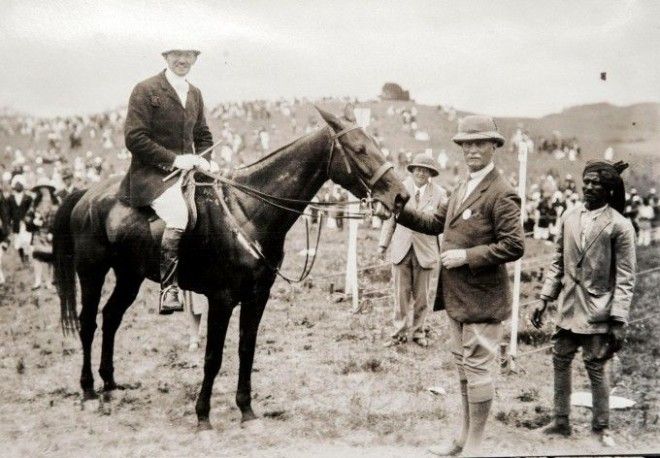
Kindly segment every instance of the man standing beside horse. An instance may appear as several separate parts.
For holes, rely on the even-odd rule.
[[[132,207],[151,207],[165,223],[160,250],[160,274],[161,288],[159,306],[159,314],[167,314],[183,310],[179,295],[177,272],[179,243],[188,223],[188,209],[182,193],[182,172],[163,181],[172,171],[196,168],[211,171],[211,164],[204,158],[193,153],[203,151],[212,146],[212,136],[206,122],[201,91],[185,79],[201,51],[185,46],[165,50],[162,54],[167,64],[167,69],[152,77],[137,84],[130,97],[124,130],[126,147],[132,154],[130,167],[120,186],[119,197]]]
[[[461,182],[446,204],[439,205],[434,213],[424,213],[405,207],[398,219],[398,223],[420,232],[433,235],[444,233],[440,256],[441,266],[434,309],[446,308],[451,338],[451,348],[458,370],[462,403],[462,429],[458,436],[446,447],[432,448],[430,452],[440,455],[455,455],[462,452],[478,453],[494,395],[493,372],[502,332],[501,322],[511,316],[511,294],[506,264],[522,257],[524,250],[524,239],[520,216],[520,199],[509,183],[494,166],[493,157],[496,149],[504,144],[505,139],[499,132],[492,118],[484,116],[467,116],[460,121],[453,141],[461,146],[469,173],[467,179]]]
[[[635,250],[635,231],[629,219],[623,216],[625,204],[625,190],[620,174],[628,164],[599,160],[587,162],[583,175],[583,191],[585,203],[563,215],[560,221],[555,256],[540,294],[541,302],[533,311],[532,324],[537,328],[541,326],[548,302],[559,298],[557,328],[553,337],[554,395],[554,422],[543,430],[546,434],[568,436],[572,434],[569,420],[571,389],[571,365],[578,348],[582,346],[582,355],[591,384],[593,404],[592,430],[605,446],[616,445],[609,432],[609,385],[606,363],[622,346],[635,284],[636,255]]]

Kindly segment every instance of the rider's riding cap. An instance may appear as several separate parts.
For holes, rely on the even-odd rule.
[[[479,140],[494,140],[499,148],[505,143],[505,139],[499,132],[493,118],[487,116],[477,115],[471,115],[461,119],[458,124],[458,133],[451,139],[460,146],[461,142]]]
[[[192,51],[197,57],[201,52],[197,48],[190,43],[180,42],[175,44],[176,47],[169,47],[165,49],[162,53],[163,56],[165,56],[169,53],[175,51]]]

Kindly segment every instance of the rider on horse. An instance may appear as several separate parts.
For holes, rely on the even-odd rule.
[[[212,163],[193,153],[207,149],[213,145],[212,135],[206,122],[201,91],[185,79],[201,51],[185,46],[167,49],[162,54],[169,67],[156,75],[137,84],[130,97],[124,130],[126,147],[132,154],[130,168],[120,184],[119,198],[132,207],[151,207],[165,223],[160,250],[160,272],[161,288],[159,306],[159,314],[167,314],[183,310],[179,295],[177,272],[179,243],[188,223],[188,209],[182,193],[182,173],[172,176],[173,171],[197,168],[212,172]]]

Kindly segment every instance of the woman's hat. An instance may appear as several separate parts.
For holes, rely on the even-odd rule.
[[[457,133],[451,140],[460,145],[462,142],[478,140],[494,140],[499,148],[505,143],[505,139],[499,132],[493,118],[487,116],[477,115],[470,115],[459,120]]]
[[[55,192],[55,187],[52,183],[52,181],[45,176],[41,176],[37,181],[37,183],[32,187],[32,191],[36,191],[40,188],[44,188],[44,187],[49,189],[51,193]]]
[[[420,153],[416,155],[411,163],[407,165],[407,170],[412,173],[412,168],[417,167],[422,167],[427,169],[431,171],[431,175],[435,177],[439,174],[439,171],[436,164],[435,160],[430,156],[425,153]]]

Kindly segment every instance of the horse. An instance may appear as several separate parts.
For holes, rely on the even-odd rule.
[[[235,401],[245,422],[257,418],[251,406],[251,376],[258,329],[273,284],[283,259],[286,234],[325,182],[330,179],[359,198],[372,197],[381,219],[401,210],[409,197],[393,166],[386,161],[374,140],[361,129],[317,108],[327,125],[267,155],[249,166],[234,170],[229,178],[196,186],[194,199],[197,211],[196,225],[184,234],[180,248],[179,283],[182,289],[204,294],[209,302],[207,335],[203,380],[195,408],[200,431],[212,428],[209,418],[213,383],[221,367],[224,342],[232,310],[240,303],[239,374]],[[62,329],[77,330],[82,344],[83,356],[80,384],[84,400],[98,397],[91,368],[91,351],[102,288],[107,274],[111,268],[116,278],[116,284],[102,311],[102,342],[99,372],[105,393],[124,388],[115,382],[113,361],[114,339],[124,313],[134,301],[144,278],[159,282],[159,238],[152,234],[149,211],[129,207],[117,198],[120,178],[112,178],[69,196],[56,214],[53,229],[55,279],[61,306]],[[76,317],[76,273],[80,283],[82,307]]]

